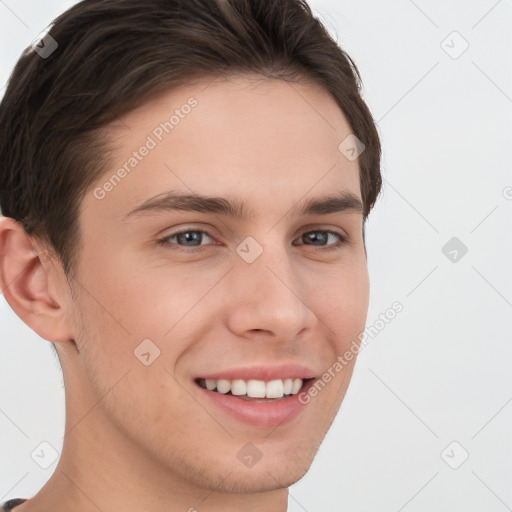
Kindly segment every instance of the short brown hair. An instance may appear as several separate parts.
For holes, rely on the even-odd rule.
[[[365,221],[381,189],[380,159],[381,151],[379,137],[369,109],[360,96],[361,78],[356,65],[332,38],[304,0],[83,0],[54,20],[50,34],[59,46],[45,59],[29,46],[23,53],[13,71],[0,107],[0,203],[3,214],[22,223],[27,234],[32,234],[51,245],[60,259],[66,274],[73,270],[79,239],[80,202],[91,186],[106,170],[107,145],[100,130],[121,115],[140,105],[153,94],[187,83],[197,78],[225,76],[235,73],[256,73],[277,78],[304,77],[324,87],[334,98],[345,116],[355,136],[363,142],[365,150],[359,157],[361,188]]]

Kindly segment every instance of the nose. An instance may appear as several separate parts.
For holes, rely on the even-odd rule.
[[[306,281],[296,269],[283,247],[272,251],[266,248],[256,261],[249,264],[244,261],[238,261],[228,284],[230,291],[232,308],[228,317],[228,327],[236,336],[250,338],[266,336],[279,341],[291,340],[297,337],[304,331],[312,328],[317,320],[313,304],[308,304],[308,287]]]

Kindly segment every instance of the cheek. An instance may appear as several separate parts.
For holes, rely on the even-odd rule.
[[[328,417],[333,420],[342,402],[351,379],[356,362],[360,343],[358,336],[364,331],[367,314],[369,298],[369,282],[366,264],[362,264],[349,267],[332,278],[322,297],[323,311],[327,312],[321,319],[330,327],[329,336],[331,351],[329,359],[325,361],[324,373],[321,378],[325,386],[319,384],[320,392],[322,396],[319,405],[322,409],[321,417]]]
[[[180,279],[170,279],[171,272],[161,269],[147,269],[138,262],[134,262],[128,253],[124,254],[109,247],[104,247],[100,258],[92,254],[81,278],[82,284],[87,291],[85,299],[88,318],[99,328],[103,338],[109,333],[117,338],[123,337],[131,344],[140,343],[143,339],[156,337],[169,330],[176,321],[183,309],[183,303],[188,295],[194,295],[193,289],[181,286]]]
[[[317,294],[318,314],[329,328],[335,342],[338,353],[364,330],[369,302],[369,282],[366,267],[362,264],[359,268],[340,273],[325,281],[324,291]]]

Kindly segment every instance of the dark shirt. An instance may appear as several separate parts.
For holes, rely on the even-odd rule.
[[[22,503],[28,500],[26,499],[14,498],[0,504],[0,512],[10,512],[13,508]]]

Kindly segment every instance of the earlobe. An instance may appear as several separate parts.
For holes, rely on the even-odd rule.
[[[0,217],[0,287],[6,300],[17,315],[33,330],[40,336],[49,341],[63,341],[71,339],[71,334],[68,330],[63,308],[51,295],[49,291],[49,280],[54,276],[49,276],[50,265],[44,261],[30,237],[26,234],[21,225],[13,219],[5,217]]]

